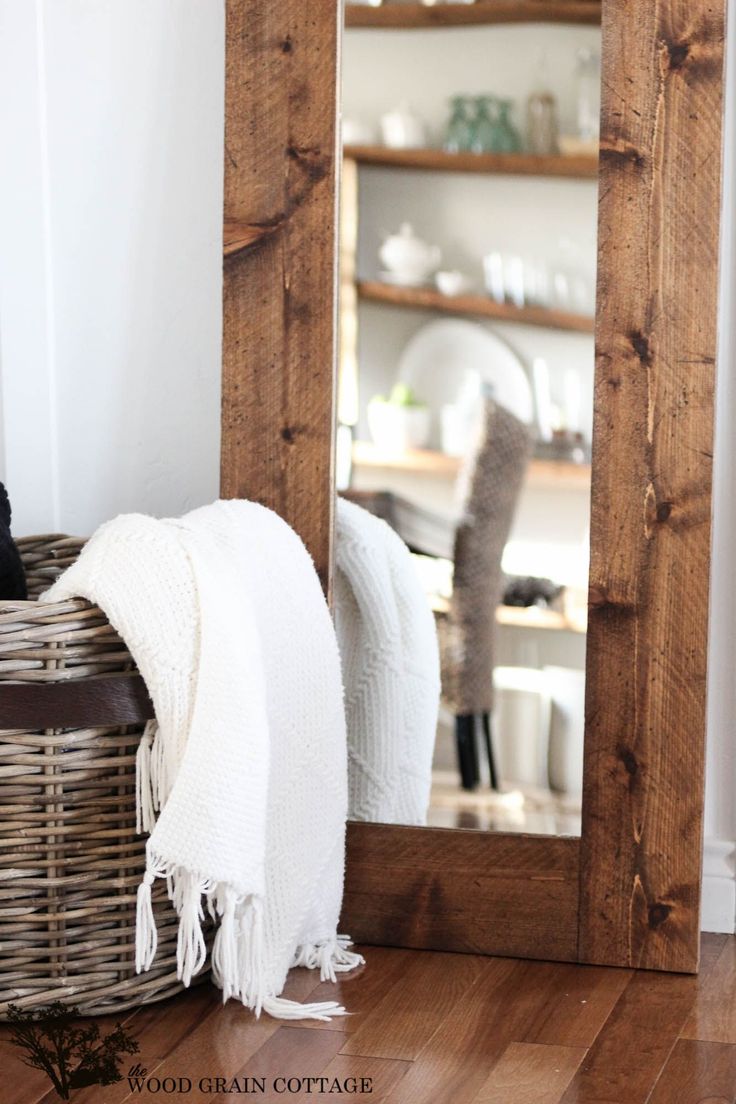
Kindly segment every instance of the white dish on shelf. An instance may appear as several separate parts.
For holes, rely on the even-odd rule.
[[[432,419],[431,446],[441,448],[441,420],[443,407],[452,405],[469,412],[481,412],[483,394],[490,388],[496,401],[529,426],[534,422],[534,406],[531,386],[521,361],[511,348],[494,333],[480,325],[464,320],[434,320],[421,328],[408,343],[399,360],[397,379],[411,388],[415,395],[431,409]]]
[[[461,271],[455,270],[440,270],[435,275],[435,283],[440,293],[448,297],[456,297],[471,292],[474,286],[473,279]]]
[[[426,276],[426,275],[413,272],[402,273],[385,271],[380,271],[379,276],[380,282],[386,284],[397,287],[410,288],[426,288],[432,286]]]

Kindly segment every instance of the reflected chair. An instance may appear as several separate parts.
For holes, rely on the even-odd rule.
[[[434,514],[388,491],[364,492],[349,490],[341,494],[386,520],[414,552],[453,559],[453,590],[447,611],[436,615],[440,649],[443,700],[454,714],[457,758],[463,789],[473,790],[480,781],[478,741],[481,734],[488,761],[491,788],[499,789],[492,743],[491,720],[495,650],[495,614],[502,597],[504,581],[501,563],[533,444],[528,427],[503,407],[487,398],[484,405],[483,422],[476,446],[464,460],[457,487],[458,510],[453,521]]]
[[[442,696],[454,715],[457,755],[463,789],[473,790],[480,780],[477,746],[480,727],[487,756],[492,789],[499,789],[492,744],[491,715],[493,704],[493,674],[495,663],[496,613],[503,591],[502,561],[533,443],[528,427],[502,406],[488,399],[485,405],[483,428],[475,450],[467,457],[460,478],[460,516],[455,528],[453,556],[453,586],[448,612],[438,619],[442,672]]]

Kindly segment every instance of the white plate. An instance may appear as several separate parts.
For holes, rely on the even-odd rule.
[[[417,397],[429,406],[433,416],[432,446],[440,447],[440,411],[445,404],[479,406],[484,384],[491,384],[495,400],[527,425],[534,422],[534,407],[531,386],[520,359],[498,336],[478,324],[462,320],[435,320],[419,330],[406,346],[399,361],[398,380],[412,388]]]

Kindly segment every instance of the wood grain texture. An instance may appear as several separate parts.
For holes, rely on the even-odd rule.
[[[138,1061],[153,1075],[189,1076],[194,1088],[181,1099],[215,1099],[196,1084],[201,1077],[264,1076],[268,1084],[260,1099],[326,1100],[319,1092],[276,1093],[268,1080],[289,1075],[372,1079],[371,1091],[355,1092],[349,1099],[374,1101],[378,1104],[556,1104],[706,1104],[733,1103],[733,1045],[682,1040],[681,1029],[703,992],[729,992],[719,984],[731,967],[723,949],[736,946],[735,937],[704,936],[702,978],[624,971],[615,969],[364,947],[367,963],[362,972],[326,992],[316,972],[299,969],[289,973],[285,996],[302,1001],[340,995],[351,1013],[347,1035],[340,1019],[313,1029],[309,1022],[258,1021],[234,1001],[223,1007],[219,991],[208,985],[126,1015],[126,1029],[139,1041]],[[20,1053],[8,1043],[8,1026],[0,1025],[4,1104],[58,1104],[45,1076],[22,1065]],[[125,1080],[103,1088],[96,1086],[74,1093],[74,1104],[115,1104],[160,1101],[164,1093],[133,1093]],[[410,1059],[385,1058],[373,1053],[395,1048],[415,1055]],[[441,1009],[431,1010],[435,992]],[[117,1019],[105,1017],[107,1029]]]
[[[683,1037],[696,1040],[730,1043],[736,1044],[736,940],[728,940],[725,945],[712,972],[699,989],[691,1013],[682,1033]]]
[[[346,5],[345,17],[346,27],[401,28],[413,28],[422,29],[474,25],[508,23],[541,22],[596,24],[601,22],[601,4],[595,0],[478,0],[473,6],[463,6],[440,3],[430,7],[417,3],[389,3],[377,8]]]
[[[345,156],[361,164],[384,167],[446,172],[566,177],[596,180],[598,175],[598,157],[589,155],[535,155],[527,153],[494,153],[450,152],[440,149],[397,149],[381,146],[350,145],[345,148]]]
[[[223,256],[230,257],[244,251],[276,231],[274,227],[249,225],[230,222],[225,222],[223,236]]]
[[[554,1002],[544,1008],[525,1033],[524,1041],[548,1045],[578,1048],[589,1048],[608,1019],[632,977],[632,971],[599,967],[566,966],[557,968],[556,976],[559,991]]]
[[[310,1001],[338,1001],[351,1011],[349,1016],[337,1018],[327,1023],[316,1021],[300,1022],[299,1026],[317,1030],[338,1031],[346,1035],[351,1034],[360,1028],[369,1012],[391,991],[400,985],[409,966],[422,953],[410,950],[375,946],[370,949],[366,964],[354,971],[338,975],[336,984],[325,980],[310,995]]]
[[[498,303],[487,295],[479,294],[466,294],[455,296],[447,296],[432,288],[405,288],[374,281],[359,281],[358,286],[358,296],[363,300],[392,306],[425,310],[454,315],[468,315],[579,333],[594,333],[594,319],[563,311],[530,305],[521,308],[509,303]]]
[[[252,498],[273,508],[299,532],[312,555],[324,586],[328,585],[333,504],[332,456],[334,419],[335,332],[336,89],[340,5],[333,0],[286,0],[274,5],[249,0],[227,0],[225,223],[268,231],[261,238],[225,259],[223,301],[223,355],[221,493],[225,497]]]
[[[585,1048],[524,1043],[510,1043],[475,1098],[472,1104],[532,1104],[558,1104],[567,1087],[586,1054]]]
[[[391,1104],[418,1104],[430,1101],[434,1104],[454,1104],[475,1099],[510,1042],[523,1042],[527,1033],[546,1007],[554,1007],[560,998],[559,966],[550,963],[526,962],[493,958],[485,971],[423,1047],[412,1066],[390,1098]]]
[[[716,966],[723,941],[704,937],[700,977],[642,972],[635,973],[607,1020],[563,1098],[561,1104],[609,1104],[620,1101],[624,1104],[646,1104],[651,1092],[676,1040],[679,1036],[700,989]]]
[[[361,1024],[344,1043],[341,1054],[369,1054],[376,1057],[413,1061],[432,1036],[452,1014],[455,1006],[489,968],[490,959],[469,955],[457,956],[438,953],[416,952],[405,969],[400,984],[393,985],[382,999],[374,1003],[369,1012],[363,1015]]]
[[[736,1046],[728,1044],[679,1039],[676,1044],[647,1104],[734,1104],[736,1100]]]
[[[388,1097],[411,1066],[408,1062],[355,1055],[344,1055],[340,1054],[324,1069],[325,1076],[333,1078],[345,1078],[368,1079],[371,1085],[370,1094],[370,1104],[382,1104]],[[359,1094],[357,1100],[361,1099]]]
[[[360,942],[399,946],[568,960],[576,957],[579,839],[539,837],[350,823],[347,835],[347,867],[342,926]]]
[[[602,138],[590,591],[580,912],[580,958],[584,961],[683,971],[697,969],[701,862],[714,370],[716,334],[723,55],[723,0],[623,0],[604,5]]]

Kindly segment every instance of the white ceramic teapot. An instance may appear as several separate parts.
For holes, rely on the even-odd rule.
[[[410,223],[403,223],[399,232],[386,238],[379,252],[380,259],[390,280],[398,284],[413,286],[425,284],[439,266],[441,258],[441,252],[438,246],[426,243],[416,235]]]
[[[406,101],[402,101],[395,109],[383,115],[381,119],[381,129],[384,145],[389,148],[402,149],[421,148],[427,144],[427,134],[425,125],[422,119],[416,115]]]

